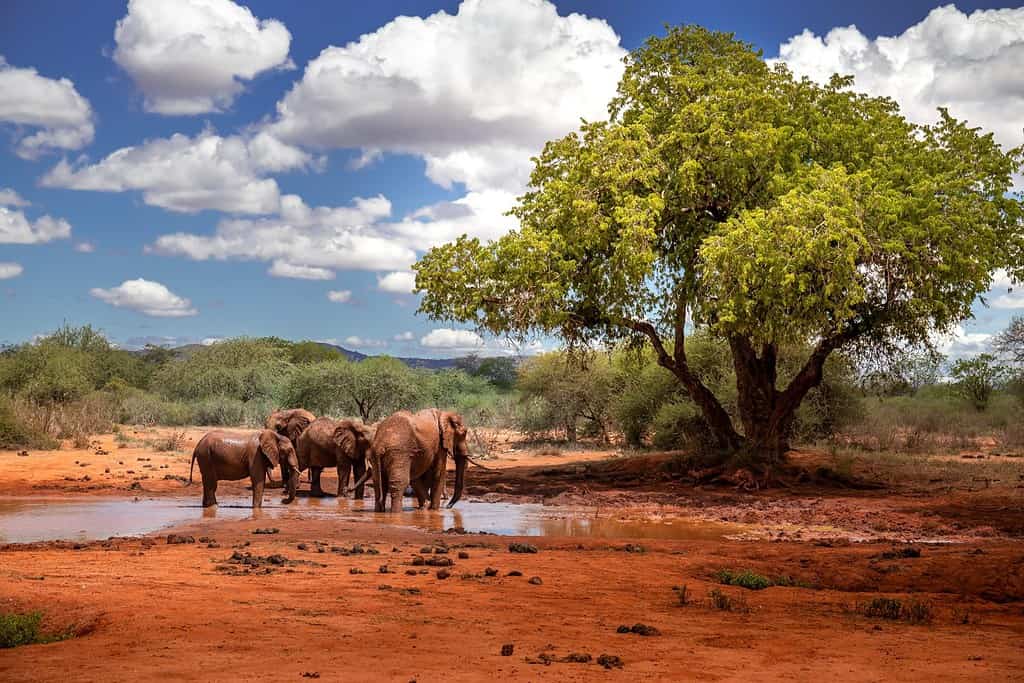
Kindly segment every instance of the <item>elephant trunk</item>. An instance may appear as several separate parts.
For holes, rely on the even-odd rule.
[[[452,508],[460,499],[463,491],[465,479],[465,474],[468,463],[468,457],[462,456],[456,456],[456,476],[453,494],[447,506],[448,508]]]
[[[299,472],[297,468],[287,467],[287,471],[282,467],[282,477],[285,481],[286,497],[281,501],[285,504],[289,504],[294,501],[299,483]]]

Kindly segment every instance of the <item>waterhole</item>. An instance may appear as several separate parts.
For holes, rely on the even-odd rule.
[[[592,508],[464,501],[455,508],[435,511],[408,508],[401,514],[373,513],[371,502],[340,500],[333,498],[300,498],[288,506],[267,502],[260,511],[252,511],[246,498],[224,498],[218,507],[203,509],[192,499],[168,498],[146,499],[82,499],[0,498],[0,543],[21,543],[55,540],[94,540],[117,536],[141,535],[200,520],[275,519],[294,518],[389,524],[437,532],[460,526],[468,532],[485,532],[502,535],[563,537],[593,537],[615,539],[719,539],[738,532],[738,527],[678,517],[628,515],[620,512]]]

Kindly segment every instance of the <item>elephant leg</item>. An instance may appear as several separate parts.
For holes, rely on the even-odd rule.
[[[381,470],[380,463],[375,463],[373,468],[372,475],[374,483],[374,492],[375,512],[384,512],[384,508],[386,492],[386,487],[387,480],[385,475]]]
[[[323,497],[324,493],[321,487],[320,479],[323,467],[310,467],[311,487],[311,496]]]
[[[445,456],[440,458],[438,463],[430,474],[424,476],[432,476],[431,496],[430,507],[431,510],[436,510],[440,508],[442,494],[444,490],[446,481],[446,467],[447,457]]]
[[[202,507],[210,507],[218,505],[216,498],[217,481],[214,477],[208,480],[205,476],[203,479],[203,496]]]
[[[254,509],[258,509],[262,507],[265,482],[265,474],[258,477],[251,477],[252,487],[252,506]]]
[[[340,458],[337,466],[338,484],[337,496],[341,498],[346,496],[350,475],[352,469],[350,460]]]
[[[390,476],[388,491],[391,497],[391,505],[390,509],[392,513],[402,512],[404,492],[409,485],[409,476],[408,467],[401,469]]]
[[[358,481],[362,480],[366,472],[366,465],[364,461],[357,460],[353,463],[352,476]],[[361,484],[355,488],[354,500],[362,500],[365,494],[365,484]],[[339,491],[339,497],[341,494],[340,489]]]
[[[422,509],[424,506],[429,493],[425,482],[422,478],[414,479],[411,484],[415,495],[418,501],[418,507]]]

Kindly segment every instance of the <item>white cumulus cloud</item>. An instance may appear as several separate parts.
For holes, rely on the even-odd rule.
[[[933,338],[933,342],[939,351],[952,359],[969,356],[991,351],[991,342],[994,335],[988,333],[967,331],[963,326],[958,324],[950,332],[938,335]]]
[[[29,206],[30,202],[22,198],[15,190],[8,188],[0,188],[0,207],[22,207]]]
[[[194,137],[178,134],[119,149],[95,164],[73,165],[63,159],[40,180],[43,186],[107,192],[141,191],[145,203],[173,211],[190,213],[207,209],[246,214],[269,214],[280,210],[279,188],[275,180],[263,177],[266,173],[298,169],[312,165],[315,161],[307,153],[272,139],[265,132],[250,138],[239,136],[222,137],[207,129]]]
[[[9,279],[17,277],[23,273],[23,268],[20,264],[12,262],[0,262],[0,280]]]
[[[855,76],[855,89],[896,99],[907,117],[919,123],[933,123],[937,117],[936,107],[947,107],[951,114],[994,133],[1002,146],[1013,147],[1024,141],[1024,44],[1024,8],[979,10],[967,15],[951,4],[933,9],[922,21],[896,36],[880,36],[872,41],[855,26],[835,28],[822,37],[807,30],[779,46],[780,59],[796,74],[824,83],[835,73]]]
[[[358,336],[348,336],[343,341],[343,345],[347,347],[364,348],[381,348],[387,346],[387,342],[380,340],[363,338]]]
[[[107,289],[94,288],[89,291],[92,296],[116,307],[125,308],[156,317],[178,317],[193,316],[198,313],[189,300],[175,294],[161,283],[140,278],[125,281],[119,286]]]
[[[275,260],[267,271],[271,276],[287,278],[313,280],[329,280],[334,279],[335,275],[333,271],[325,268],[310,266],[293,264],[286,261],[279,260]]]
[[[378,289],[385,292],[396,294],[411,294],[415,286],[415,277],[414,273],[407,271],[396,271],[377,278],[378,285]]]
[[[59,239],[69,238],[71,234],[71,226],[66,220],[45,215],[33,221],[29,220],[23,212],[9,209],[0,206],[0,244],[31,244],[44,243]]]
[[[352,294],[351,290],[331,290],[327,292],[328,300],[335,303],[347,303],[351,300]]]
[[[272,19],[258,19],[248,8],[227,0],[130,0],[126,15],[116,25],[113,58],[131,77],[143,94],[147,111],[170,115],[191,115],[226,110],[243,89],[243,83],[268,70],[293,67],[288,57],[291,35],[282,22]]]
[[[323,269],[384,270],[406,267],[415,260],[415,251],[381,232],[375,224],[390,214],[392,204],[382,196],[355,199],[349,207],[309,207],[296,195],[285,195],[281,201],[281,212],[279,216],[256,219],[228,219],[220,221],[213,235],[178,233],[161,236],[147,251],[169,255],[185,256],[194,260],[245,260],[280,261],[292,268],[307,267]]]
[[[54,149],[73,150],[79,149],[90,143],[94,136],[94,116],[90,103],[78,93],[72,81],[66,78],[53,79],[42,76],[33,68],[18,68],[9,64],[0,55],[0,124],[7,124],[36,131],[29,135],[17,134],[16,154],[27,159],[34,159]]]
[[[420,343],[423,347],[431,349],[441,349],[465,351],[478,350],[484,346],[484,341],[481,336],[470,330],[460,330],[448,328],[436,328],[421,338]]]
[[[95,245],[90,242],[79,242],[74,247],[75,251],[82,253],[93,253],[95,250]]]
[[[364,150],[362,164],[387,152],[419,155],[426,161],[428,178],[446,187],[464,182],[469,190],[503,189],[516,194],[522,189],[530,168],[530,157],[538,153],[546,141],[576,129],[581,118],[602,118],[623,68],[619,38],[605,21],[576,14],[560,16],[554,4],[545,0],[464,0],[454,15],[442,11],[425,18],[401,16],[347,46],[329,46],[307,65],[302,78],[280,102],[270,130],[287,141],[322,148],[358,148]]]

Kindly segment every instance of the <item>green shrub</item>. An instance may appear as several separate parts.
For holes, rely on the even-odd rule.
[[[193,409],[188,405],[179,401],[168,400],[151,393],[137,390],[133,390],[121,401],[119,421],[124,424],[147,425],[185,426],[196,423]]]
[[[25,645],[55,642],[72,637],[73,633],[69,632],[57,634],[43,634],[41,630],[42,616],[40,612],[33,612],[29,613],[0,613],[0,648],[10,648]]]
[[[722,569],[715,573],[716,580],[725,585],[737,586],[753,590],[761,590],[775,585],[773,581],[766,576],[760,575],[748,570],[737,572],[726,569]]]
[[[44,431],[24,418],[24,413],[31,413],[24,404],[8,397],[0,396],[0,448],[13,450],[20,449],[54,449],[60,444]]]

